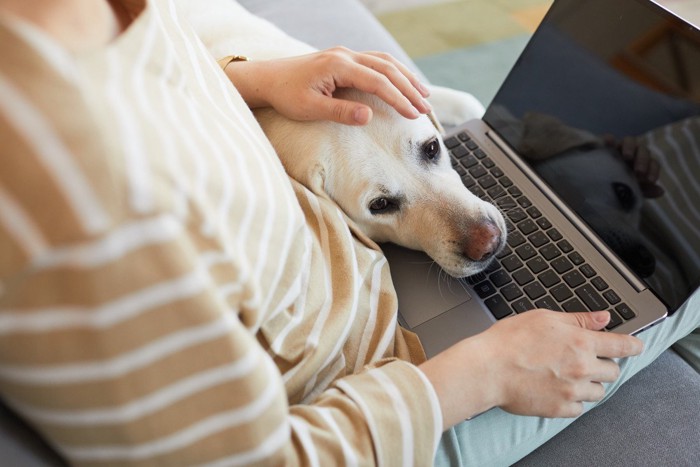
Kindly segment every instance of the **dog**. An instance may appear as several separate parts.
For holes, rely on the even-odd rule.
[[[407,248],[424,251],[446,272],[455,277],[471,276],[485,270],[492,259],[506,244],[506,226],[504,217],[495,206],[480,199],[468,190],[452,167],[448,152],[442,141],[440,127],[424,115],[414,120],[405,118],[377,97],[355,90],[343,89],[336,96],[365,103],[373,109],[373,119],[363,127],[349,126],[327,121],[303,122],[288,119],[270,108],[256,109],[255,115],[289,175],[312,191],[333,200],[359,229],[376,243],[391,242]],[[209,49],[224,56],[232,51],[259,59],[283,58],[315,52],[313,48],[289,36],[270,23],[251,14],[231,0],[210,0],[205,8],[186,12],[191,21],[224,27],[197,28],[205,31],[202,38]],[[483,108],[468,94],[433,86],[431,104],[446,109],[443,121],[456,122]],[[207,15],[217,15],[217,21],[208,20]]]

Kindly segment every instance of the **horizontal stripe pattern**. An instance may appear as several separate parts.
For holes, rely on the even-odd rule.
[[[311,465],[430,464],[441,424],[432,389],[412,363],[421,360],[423,351],[396,326],[396,302],[386,261],[375,245],[353,236],[348,220],[335,204],[288,179],[264,134],[207,50],[226,46],[207,39],[208,31],[255,29],[260,35],[271,28],[228,0],[185,1],[153,0],[144,3],[134,0],[123,3],[139,13],[126,31],[103,51],[75,58],[27,25],[12,27],[0,19],[0,47],[6,60],[0,73],[0,133],[11,157],[0,158],[0,239],[0,327],[0,393],[5,401],[41,431],[71,461],[79,465],[191,465],[306,464]],[[206,10],[222,12],[198,23],[200,42],[184,17]],[[16,174],[31,174],[26,183],[16,184]]]

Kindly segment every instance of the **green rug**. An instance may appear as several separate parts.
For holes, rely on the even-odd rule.
[[[519,55],[534,30],[551,4],[551,0],[457,0],[453,1],[436,1],[431,4],[403,9],[377,15],[380,21],[398,41],[432,83],[463,90],[472,93],[486,105],[490,102],[508,71]]]

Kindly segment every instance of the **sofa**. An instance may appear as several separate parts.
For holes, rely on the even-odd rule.
[[[589,466],[611,465],[634,466],[700,466],[700,376],[672,350],[667,350],[657,361],[635,376],[604,404],[592,410],[541,447],[516,464],[520,466]],[[359,0],[240,0],[242,4],[251,11],[271,21],[290,34],[318,48],[342,45],[358,50],[382,50],[391,53],[421,75],[420,71],[395,41]],[[64,465],[62,459],[26,424],[0,403],[0,464],[11,466],[53,466]]]

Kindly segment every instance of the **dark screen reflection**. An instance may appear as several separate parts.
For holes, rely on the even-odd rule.
[[[700,32],[650,2],[638,0],[557,0],[487,111],[485,119],[597,233],[625,263],[674,309],[700,284],[700,117]]]

